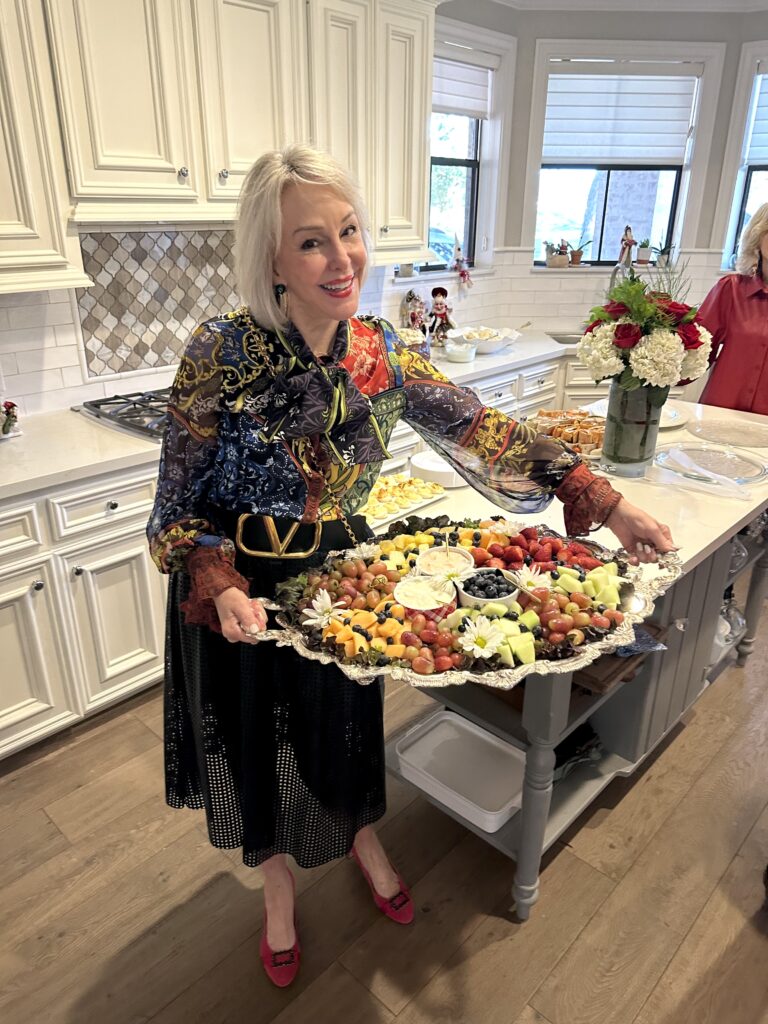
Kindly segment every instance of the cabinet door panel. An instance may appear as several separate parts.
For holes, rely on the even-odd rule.
[[[376,183],[373,234],[375,248],[383,252],[411,247],[417,249],[425,245],[427,217],[427,194],[432,55],[431,21],[427,13],[415,7],[379,0],[375,7],[376,116]]]
[[[311,96],[312,136],[317,145],[331,153],[358,178],[367,202],[372,199],[372,188],[370,158],[372,138],[372,116],[370,108],[370,58],[373,42],[371,19],[371,5],[365,0],[313,0],[309,7],[312,66]]]
[[[39,4],[8,4],[0,6],[0,292],[66,287],[87,286],[91,280],[83,273],[79,243],[66,235],[63,211],[67,204],[65,170],[53,133],[58,131],[42,14]]]
[[[304,133],[300,109],[305,60],[304,11],[295,0],[195,0],[195,43],[202,104],[207,191],[209,198],[236,200],[247,170],[260,155],[290,142],[300,141]]]
[[[84,703],[88,712],[161,678],[163,656],[164,581],[149,560],[145,539],[137,535],[90,545],[87,551],[65,555],[64,563],[68,581],[77,647],[85,686]]]
[[[75,197],[113,197],[195,199],[188,126],[184,106],[184,61],[180,0],[151,3],[144,0],[46,0],[55,68],[64,123],[65,143],[69,158],[72,191]]]
[[[2,701],[0,707],[0,756],[33,742],[69,723],[77,717],[67,693],[61,668],[62,660],[54,628],[58,615],[54,604],[52,575],[47,561],[3,573],[0,583],[0,647],[3,665]]]

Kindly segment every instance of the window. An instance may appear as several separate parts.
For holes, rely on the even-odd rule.
[[[660,73],[669,69],[641,61],[621,61],[622,74],[616,74],[617,61],[571,60],[549,58],[544,135],[536,215],[534,261],[544,262],[544,243],[565,240],[574,247],[585,246],[585,259],[592,264],[615,264],[619,255],[621,237],[628,223],[637,242],[648,238],[651,245],[661,248],[671,243],[682,174],[687,158],[698,81],[695,65],[681,63],[669,65],[674,74]]]
[[[752,98],[750,104],[750,114],[745,137],[741,172],[743,176],[743,188],[738,199],[739,208],[732,248],[734,259],[736,253],[741,232],[757,209],[768,200],[768,68],[765,68],[765,62],[760,62],[754,81]]]
[[[474,264],[483,122],[488,116],[491,72],[489,68],[436,56],[433,69],[433,95],[430,134],[431,171],[428,245],[437,258],[425,264],[424,269],[444,269],[452,263],[456,239],[461,245],[464,257],[469,265]]]

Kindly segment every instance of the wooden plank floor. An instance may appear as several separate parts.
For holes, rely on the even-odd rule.
[[[509,915],[512,863],[401,785],[389,780],[389,811],[379,827],[387,849],[414,889],[418,915],[413,928],[400,929],[377,914],[355,865],[345,861],[297,874],[303,962],[298,982],[288,991],[273,989],[261,972],[258,949],[263,904],[260,871],[243,867],[237,851],[217,851],[208,844],[201,812],[168,810],[162,799],[161,699],[156,689],[0,764],[0,1018],[6,1024],[549,1024],[768,1024],[768,913],[762,910],[761,873],[768,859],[768,605],[761,638],[746,669],[730,668],[706,691],[681,727],[633,778],[613,782],[545,858],[541,899],[525,927]],[[387,692],[386,731],[395,731],[433,705],[426,697],[402,685]]]

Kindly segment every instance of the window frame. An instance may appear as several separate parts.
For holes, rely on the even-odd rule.
[[[695,110],[695,128],[688,161],[683,170],[677,204],[677,220],[672,241],[677,250],[695,247],[701,216],[717,106],[719,98],[726,44],[720,43],[644,40],[582,40],[541,38],[536,44],[526,167],[522,206],[521,245],[532,252],[535,238],[539,170],[542,163],[548,77],[551,57],[587,60],[689,61],[703,65]]]
[[[743,169],[743,186],[740,199],[738,206],[738,212],[734,219],[735,233],[733,236],[731,245],[732,249],[728,258],[728,262],[732,263],[736,256],[738,251],[738,246],[741,233],[745,225],[743,222],[746,209],[747,199],[749,194],[753,172],[758,171],[768,172],[768,163],[757,163],[753,164],[747,164]]]
[[[471,191],[469,215],[469,223],[467,233],[470,243],[464,254],[465,264],[472,269],[475,265],[476,230],[478,215],[478,203],[479,185],[483,132],[483,119],[477,118],[472,118],[476,123],[475,136],[474,140],[475,158],[430,157],[430,173],[429,208],[431,212],[432,171],[435,166],[466,167],[472,169],[471,182]],[[421,272],[446,271],[449,267],[449,263],[445,262],[441,263],[425,262],[421,264]],[[427,247],[429,247],[429,231],[431,224],[428,216],[427,233]]]
[[[601,228],[601,239],[605,223],[605,215],[609,192],[610,172],[615,171],[676,171],[670,214],[665,233],[665,245],[671,245],[677,213],[677,208],[680,192],[684,165],[654,164],[578,163],[547,163],[541,165],[541,170],[557,169],[572,170],[604,170],[608,172],[608,178],[603,205]],[[597,267],[615,266],[618,256],[616,260],[599,260],[589,259],[585,261],[590,265]],[[546,260],[537,258],[534,251],[534,266],[539,267],[546,266]]]

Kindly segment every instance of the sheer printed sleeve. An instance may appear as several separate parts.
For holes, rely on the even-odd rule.
[[[234,553],[231,542],[217,531],[207,517],[207,496],[215,462],[221,381],[221,371],[217,358],[220,338],[204,324],[195,331],[181,361],[170,395],[168,423],[162,447],[155,504],[147,527],[151,555],[159,570],[168,573],[185,568],[187,554],[197,546],[220,547],[231,564]]]
[[[603,524],[621,499],[606,480],[596,477],[582,463],[579,455],[559,441],[511,419],[492,407],[484,405],[471,390],[454,385],[424,358],[402,346],[396,346],[396,358],[401,369],[406,401],[405,419],[435,451],[441,455],[480,493],[509,512],[520,514],[536,513],[546,508],[556,495],[563,501],[566,529],[569,534],[585,533]]]

